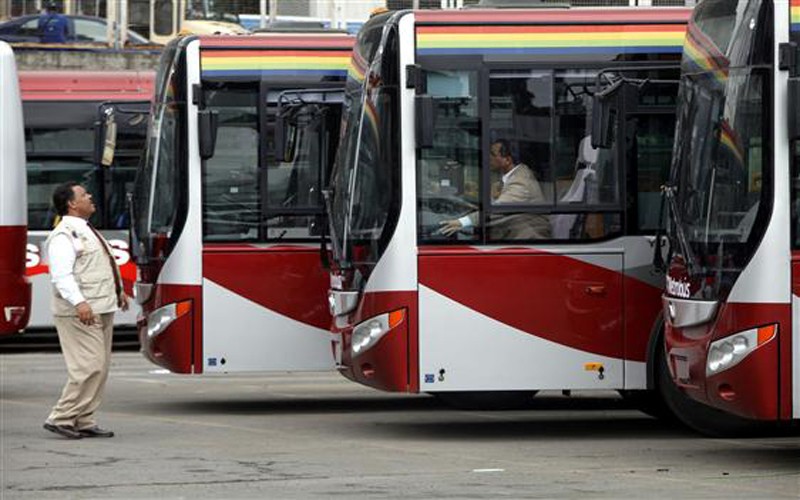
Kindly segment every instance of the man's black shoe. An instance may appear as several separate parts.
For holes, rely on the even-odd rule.
[[[60,435],[66,438],[71,439],[80,439],[84,436],[72,426],[62,425],[58,425],[47,422],[44,422],[43,428],[49,431]]]
[[[81,429],[78,431],[81,437],[92,438],[96,437],[105,438],[110,438],[114,436],[114,432],[106,429],[103,429],[97,426],[96,426],[84,429]]]

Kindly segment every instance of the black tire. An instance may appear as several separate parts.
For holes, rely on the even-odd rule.
[[[655,352],[656,360],[655,384],[664,404],[678,421],[695,431],[706,436],[718,438],[729,437],[744,437],[769,434],[777,431],[777,425],[741,418],[703,404],[691,399],[674,384],[667,364],[662,334]]]
[[[475,411],[504,411],[526,409],[531,407],[533,398],[537,391],[463,391],[459,392],[441,392],[432,394],[446,405],[457,409]]]

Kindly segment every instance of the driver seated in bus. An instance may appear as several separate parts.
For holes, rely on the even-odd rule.
[[[502,175],[501,181],[492,188],[492,205],[511,204],[540,204],[546,201],[541,188],[533,171],[525,164],[516,160],[513,156],[509,141],[502,139],[493,141],[490,150],[490,167],[492,171]],[[495,214],[489,220],[489,236],[491,240],[544,239],[551,237],[551,226],[547,215],[527,213]],[[448,236],[452,235],[463,229],[479,225],[479,212],[475,211],[458,219],[448,220],[440,222],[439,233]]]

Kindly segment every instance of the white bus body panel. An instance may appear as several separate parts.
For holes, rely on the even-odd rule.
[[[419,354],[420,358],[419,385],[421,391],[602,389],[647,389],[647,362],[608,357],[558,344],[518,330],[468,308],[424,286],[419,287]],[[628,236],[615,240],[582,246],[545,246],[528,248],[554,255],[560,255],[620,274],[659,288],[664,276],[652,273],[653,237]],[[448,374],[444,382],[425,383],[425,374],[438,374],[443,367]],[[604,379],[599,379],[596,372],[584,370],[584,363],[603,363]],[[622,297],[620,318],[625,324],[626,304],[631,307],[630,298]],[[477,360],[476,356],[490,351],[493,356]],[[623,337],[643,334],[623,331]],[[495,248],[483,247],[487,252]],[[564,370],[574,366],[576,370]]]
[[[255,371],[305,371],[334,370],[330,332],[302,323],[257,304],[207,279],[203,279],[203,369],[204,373]]]
[[[420,285],[420,390],[426,392],[498,390],[593,389],[621,389],[624,380],[622,360],[597,355],[564,346],[523,332],[465,307],[425,287]],[[606,370],[601,379],[595,371],[585,371],[584,363],[602,363]],[[435,374],[436,380],[433,384],[425,383],[424,374]],[[441,370],[445,370],[444,375],[440,376]]]
[[[4,189],[0,198],[0,226],[27,226],[26,159],[22,107],[14,53],[7,43],[0,41],[0,110],[0,152],[2,156],[0,168],[0,185]]]
[[[419,316],[420,390],[426,392],[488,390],[623,389],[625,380],[623,360],[580,350],[538,337],[486,316],[421,285],[419,293]],[[594,266],[621,272],[623,260],[621,253],[609,252],[608,254],[578,255],[565,254],[565,256],[586,262]],[[605,369],[600,377],[597,371],[586,370],[585,364],[601,363]],[[435,382],[426,382],[426,374],[429,381],[433,373]],[[445,377],[437,377],[445,369]],[[530,259],[541,258],[531,254]],[[621,303],[621,296],[615,303]]]

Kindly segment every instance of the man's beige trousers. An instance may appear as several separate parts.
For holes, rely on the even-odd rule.
[[[93,325],[85,325],[76,317],[53,317],[68,372],[68,379],[59,400],[52,410],[47,420],[52,424],[73,426],[78,430],[96,426],[94,415],[101,402],[109,371],[111,355],[114,313],[96,315]]]

